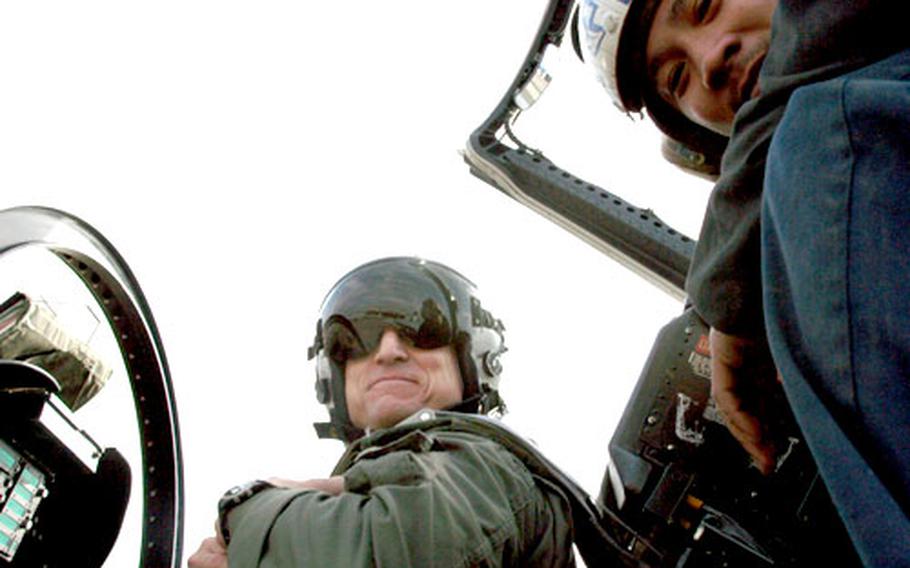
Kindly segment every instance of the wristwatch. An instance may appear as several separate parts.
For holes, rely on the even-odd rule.
[[[220,499],[218,505],[218,515],[219,529],[226,545],[230,542],[230,533],[228,523],[228,515],[230,511],[250,498],[264,490],[277,487],[271,483],[261,480],[254,480],[241,485],[236,486],[228,490]]]

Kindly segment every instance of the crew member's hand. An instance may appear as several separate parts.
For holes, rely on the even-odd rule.
[[[212,537],[205,539],[195,553],[188,559],[188,568],[228,568],[228,564],[227,549],[220,534],[216,529],[216,537]]]
[[[726,419],[728,429],[750,455],[758,469],[765,474],[771,473],[775,465],[774,449],[759,418],[755,414],[755,409],[761,407],[761,402],[749,398],[759,396],[754,382],[756,369],[761,367],[763,361],[756,359],[756,351],[754,341],[726,334],[711,328],[709,337],[710,341],[712,377],[711,392],[717,406]]]
[[[267,480],[275,486],[295,489],[314,489],[338,496],[344,491],[344,478],[341,476],[333,476],[325,479],[312,479],[304,481],[291,480],[280,478],[270,478]]]

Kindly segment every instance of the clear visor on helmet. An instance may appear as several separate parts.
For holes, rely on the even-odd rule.
[[[367,355],[377,347],[385,330],[390,329],[417,348],[433,349],[451,344],[454,338],[455,322],[451,321],[449,303],[438,284],[427,276],[404,273],[375,273],[368,271],[353,274],[332,293],[324,305],[322,330],[323,346],[328,356],[338,364]]]

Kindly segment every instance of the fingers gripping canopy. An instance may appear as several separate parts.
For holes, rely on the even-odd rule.
[[[501,369],[499,357],[505,350],[502,323],[482,307],[472,282],[456,271],[440,263],[411,257],[391,257],[370,262],[354,269],[337,282],[323,301],[314,342],[308,353],[309,358],[316,358],[316,398],[329,409],[330,421],[314,425],[320,437],[333,437],[349,441],[363,435],[349,420],[345,401],[344,370],[346,360],[367,355],[377,347],[385,329],[392,329],[420,349],[432,349],[450,345],[454,348],[464,386],[464,410],[485,413],[505,408],[498,394],[498,382]]]

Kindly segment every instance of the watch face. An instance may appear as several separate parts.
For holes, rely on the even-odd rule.
[[[255,480],[229,489],[223,496],[220,503],[224,507],[232,507],[237,505],[261,491],[275,486],[268,482],[261,480]]]

